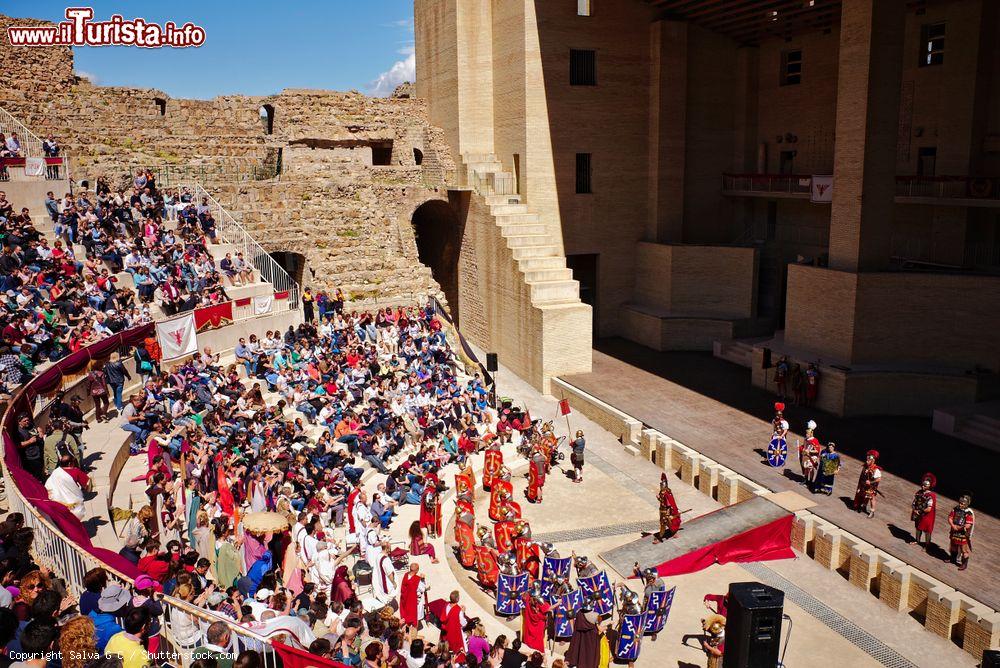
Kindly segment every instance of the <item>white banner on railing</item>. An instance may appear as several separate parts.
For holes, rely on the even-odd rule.
[[[832,202],[833,181],[833,175],[813,175],[811,178],[810,201],[814,203],[828,203]]]
[[[256,315],[260,315],[268,313],[272,310],[273,302],[273,294],[266,295],[261,295],[253,297],[254,313]]]
[[[168,361],[195,353],[198,348],[194,313],[189,314],[170,320],[156,323],[157,338],[163,353],[163,360]]]
[[[24,172],[26,176],[40,177],[45,175],[45,166],[46,166],[44,158],[34,157],[30,157],[25,160]]]

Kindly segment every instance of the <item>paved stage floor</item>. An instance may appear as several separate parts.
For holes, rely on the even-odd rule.
[[[750,385],[750,370],[703,353],[661,353],[618,339],[599,342],[603,351],[594,350],[592,373],[567,376],[562,379],[752,480],[776,491],[794,490],[817,501],[809,510],[995,609],[1000,608],[1000,584],[995,563],[1000,545],[1000,525],[995,516],[999,489],[992,479],[996,466],[996,454],[931,431],[929,418],[837,418],[814,409],[789,406],[786,413],[794,433],[789,440],[790,457],[785,470],[772,469],[760,455],[770,436],[774,396]],[[808,418],[818,422],[817,437],[823,442],[834,440],[843,459],[843,469],[836,482],[833,496],[812,495],[803,487],[797,459],[790,455],[796,438],[802,438]],[[947,562],[947,517],[959,492],[971,490],[976,518],[973,559],[965,573]],[[929,554],[906,542],[912,532],[910,505],[920,477],[930,469],[940,479],[938,512],[933,541],[936,545]],[[872,520],[850,508],[865,451],[874,448],[880,451],[884,475],[875,516]]]

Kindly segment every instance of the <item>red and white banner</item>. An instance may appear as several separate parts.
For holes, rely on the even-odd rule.
[[[268,313],[272,310],[274,295],[258,295],[253,298],[254,315],[260,315]]]
[[[172,360],[197,352],[197,344],[195,318],[193,312],[180,317],[157,323],[156,327],[157,339],[162,349],[164,361]]]
[[[220,328],[233,322],[233,302],[230,301],[214,305],[199,308],[194,311],[196,328],[199,332],[208,329]]]
[[[44,176],[46,166],[44,158],[30,157],[25,160],[24,172],[26,176]]]
[[[833,175],[813,175],[811,178],[810,201],[814,203],[828,203],[832,202],[833,183]]]

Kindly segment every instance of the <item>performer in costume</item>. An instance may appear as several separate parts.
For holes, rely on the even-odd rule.
[[[601,640],[598,625],[600,619],[598,614],[595,610],[593,601],[586,597],[583,606],[574,619],[574,631],[566,655],[566,663],[574,668],[598,668],[600,660],[600,648]]]
[[[531,533],[530,526],[525,520],[520,520],[518,535],[514,538],[513,542],[518,564],[521,569],[528,572],[532,580],[537,580],[540,570],[540,562],[538,545],[531,538]]]
[[[936,517],[936,493],[932,491],[936,485],[936,476],[928,472],[921,478],[921,486],[915,493],[912,504],[911,519],[914,523],[916,543],[927,550],[930,546],[932,534]]]
[[[861,472],[854,500],[854,509],[859,512],[865,512],[869,518],[874,517],[876,496],[878,492],[878,488],[882,475],[882,470],[877,464],[879,454],[877,450],[869,450],[866,455],[866,462]]]
[[[707,658],[707,668],[718,668],[721,664],[725,646],[725,632],[726,618],[720,615],[712,615],[702,621],[704,635],[702,643],[702,647],[706,654]]]
[[[420,527],[427,529],[429,538],[435,538],[441,534],[442,530],[442,520],[440,504],[436,486],[433,481],[429,481],[425,489],[421,498],[420,521]]]
[[[834,486],[835,477],[841,468],[841,459],[839,453],[836,452],[836,444],[830,441],[823,452],[819,457],[819,465],[817,468],[816,478],[813,491],[830,495],[832,495]]]
[[[681,525],[681,518],[672,492],[669,487],[669,482],[665,473],[661,473],[660,490],[658,494],[659,506],[659,518],[660,528],[658,533],[654,535],[654,543],[659,543],[677,533]]]
[[[786,438],[789,428],[789,424],[782,415],[786,404],[779,402],[774,403],[775,415],[772,421],[773,430],[771,438]]]
[[[474,517],[472,525],[463,520],[463,516],[461,515],[455,520],[455,541],[460,563],[466,568],[470,568],[476,566],[476,551],[474,527]]]
[[[427,587],[425,579],[419,572],[419,564],[411,562],[407,573],[403,576],[400,588],[399,614],[404,623],[415,627],[420,628],[426,615]]]
[[[633,574],[644,582],[644,588],[642,606],[642,610],[648,610],[649,601],[650,597],[654,592],[666,590],[666,583],[659,575],[656,569],[651,567],[645,569],[641,569],[639,563],[635,562],[633,570]],[[656,632],[650,637],[655,641],[657,637]]]
[[[495,437],[488,441],[486,449],[484,453],[483,488],[486,491],[490,491],[492,487],[494,479],[498,476],[500,471],[503,466],[503,455],[500,448],[501,444],[499,439]]]
[[[619,621],[617,627],[613,630],[609,629],[609,642],[612,648],[612,652],[614,655],[614,648],[618,643],[618,639],[621,635],[625,616],[632,615],[638,615],[642,612],[640,596],[634,591],[628,587],[623,583],[619,583]],[[641,624],[635,639],[637,643],[641,641],[642,633]],[[634,668],[634,661],[627,661],[629,668]],[[613,655],[617,663],[625,660]]]
[[[572,556],[574,561],[574,565],[577,571],[577,581],[598,575],[600,571],[597,566],[590,562],[588,557],[584,556],[577,556],[573,551]]]
[[[583,430],[577,430],[575,439],[571,445],[571,463],[574,468],[574,477],[573,482],[578,483],[582,483],[583,479],[582,477],[585,458],[585,451],[586,443]]]
[[[542,490],[545,483],[546,473],[548,465],[548,459],[541,444],[537,444],[531,449],[529,464],[529,480],[525,495],[529,502],[537,503],[542,501]]]
[[[472,501],[475,498],[476,484],[477,483],[476,476],[472,465],[471,458],[466,457],[464,466],[460,468],[460,474],[466,477],[470,484],[470,494]]]
[[[476,560],[477,578],[481,586],[489,590],[496,589],[499,572],[498,552],[494,546],[488,545],[484,542],[480,545],[476,547]]]
[[[950,532],[950,550],[952,561],[960,566],[958,570],[963,571],[967,569],[972,549],[972,535],[974,528],[975,518],[971,507],[971,495],[963,494],[959,499],[958,505],[952,510],[948,517]]]
[[[521,631],[522,643],[526,646],[543,654],[545,653],[545,647],[547,614],[552,606],[542,598],[540,582],[534,581],[528,592],[524,594],[525,605],[522,611],[522,627]]]
[[[818,470],[820,455],[822,448],[820,443],[814,435],[817,425],[815,421],[809,420],[807,423],[806,436],[805,441],[798,444],[800,464],[805,483],[810,490],[815,492],[815,482]]]
[[[504,553],[514,549],[514,538],[519,535],[520,529],[517,523],[520,520],[514,519],[498,521],[494,526],[494,537],[498,551]]]
[[[450,649],[456,653],[463,653],[467,651],[466,639],[463,630],[467,622],[464,610],[459,604],[460,595],[458,591],[452,591],[449,597],[449,602],[445,607],[441,616],[442,626],[442,636],[448,643]]]
[[[491,548],[495,550],[496,548],[496,544],[493,537],[486,526],[481,526],[475,531],[480,544]]]

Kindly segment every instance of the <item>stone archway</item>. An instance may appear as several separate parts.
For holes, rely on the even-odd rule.
[[[306,272],[306,257],[302,253],[286,251],[272,251],[268,253],[289,275],[294,281],[304,288],[305,286],[310,284],[312,279],[311,272]]]
[[[442,200],[430,200],[418,206],[411,216],[420,262],[431,269],[432,275],[446,297],[451,314],[457,321],[458,313],[458,271],[464,223],[449,202]]]

